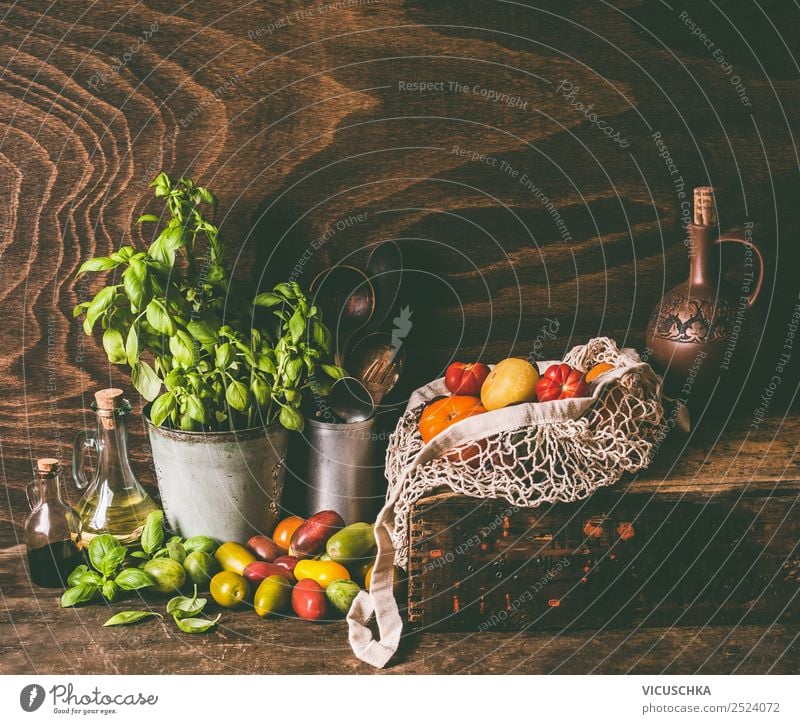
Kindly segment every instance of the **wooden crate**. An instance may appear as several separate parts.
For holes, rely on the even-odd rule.
[[[648,473],[600,492],[586,502],[518,510],[501,500],[478,500],[451,493],[428,496],[417,503],[411,515],[408,618],[419,629],[474,631],[586,627],[661,626],[797,621],[800,610],[800,492],[794,459],[797,425],[794,421],[777,439],[766,428],[754,433],[741,426],[728,432],[706,460],[709,447],[702,435],[681,455],[679,441],[666,449]]]

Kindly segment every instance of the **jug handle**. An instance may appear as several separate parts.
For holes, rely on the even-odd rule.
[[[730,237],[718,238],[716,244],[731,243],[739,243],[751,249],[757,258],[759,263],[759,268],[758,277],[754,289],[748,298],[747,308],[753,307],[761,291],[764,278],[764,260],[760,249],[753,243],[742,238]]]
[[[85,458],[85,454],[87,450],[91,449],[98,453],[98,446],[97,441],[88,431],[80,431],[76,436],[74,444],[73,454],[72,469],[73,477],[78,488],[83,490],[90,482],[84,474]]]
[[[39,488],[38,481],[34,480],[26,485],[26,496],[31,510],[33,510],[40,504],[41,500],[39,493]]]

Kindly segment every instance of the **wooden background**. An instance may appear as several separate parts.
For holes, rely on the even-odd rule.
[[[0,505],[4,541],[14,542],[27,511],[22,488],[30,476],[30,459],[47,454],[69,459],[73,433],[87,423],[85,411],[94,389],[114,382],[132,391],[125,370],[108,366],[97,338],[87,338],[71,316],[72,305],[88,298],[102,280],[75,278],[82,260],[125,243],[146,243],[132,221],[145,210],[158,210],[146,186],[159,170],[191,175],[220,196],[222,228],[238,275],[265,282],[285,278],[305,255],[300,282],[337,260],[362,263],[371,244],[397,239],[408,263],[403,299],[413,313],[406,388],[437,375],[453,354],[494,360],[511,353],[554,356],[598,333],[640,346],[649,311],[665,291],[684,278],[687,266],[677,189],[652,135],[661,132],[687,188],[708,183],[718,187],[722,227],[729,229],[748,221],[770,262],[762,310],[767,320],[758,363],[771,370],[798,295],[799,159],[794,138],[800,104],[797,4],[780,1],[691,3],[687,12],[714,45],[710,50],[682,19],[683,5],[664,2],[371,1],[297,2],[51,2],[0,3],[0,206],[1,218],[0,439],[6,495]],[[564,82],[629,144],[622,148],[583,117],[557,87]],[[555,205],[572,239],[566,243],[548,208],[520,179],[525,173]],[[797,385],[788,371],[769,413],[784,415]],[[139,471],[150,482],[140,422],[133,423]],[[495,166],[454,154],[455,146],[498,159]],[[519,97],[514,107],[487,99],[479,89]],[[410,82],[442,83],[423,94],[405,89]],[[747,108],[731,79],[736,75],[750,102]],[[765,381],[757,376],[748,386],[760,394]],[[553,340],[541,333],[542,325],[558,328]],[[333,230],[318,250],[310,243]]]

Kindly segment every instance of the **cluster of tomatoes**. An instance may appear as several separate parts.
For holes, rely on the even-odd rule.
[[[480,362],[470,363],[454,362],[446,369],[445,384],[451,395],[433,401],[424,409],[420,419],[419,432],[425,444],[441,432],[456,422],[490,411],[525,402],[545,402],[590,396],[590,383],[614,367],[610,364],[600,363],[585,373],[567,364],[555,364],[548,367],[541,376],[535,365],[522,358],[509,358],[500,362],[492,369]]]

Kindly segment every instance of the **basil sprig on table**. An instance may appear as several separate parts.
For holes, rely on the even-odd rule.
[[[90,543],[88,549],[89,558],[92,568],[84,564],[77,566],[68,577],[67,582],[68,587],[61,598],[61,607],[70,607],[102,597],[109,601],[115,601],[121,591],[134,591],[152,586],[155,582],[151,575],[138,568],[127,568],[119,571],[126,557],[126,548],[111,534],[102,534],[94,538]]]
[[[166,613],[172,615],[174,621],[180,630],[187,633],[203,633],[214,627],[221,618],[221,613],[214,619],[198,618],[207,604],[207,599],[197,597],[197,588],[195,584],[193,597],[177,596],[169,600],[166,605]],[[151,616],[162,618],[161,614],[151,611],[124,611],[113,616],[105,622],[103,626],[129,625]]]
[[[144,252],[127,245],[106,257],[88,259],[78,273],[115,271],[117,282],[100,290],[91,301],[79,303],[73,316],[84,316],[84,331],[88,336],[99,321],[103,328],[103,346],[111,363],[130,366],[133,385],[151,404],[151,422],[187,431],[240,429],[277,422],[291,430],[303,430],[304,420],[299,408],[306,391],[325,396],[332,381],[344,375],[343,369],[329,363],[332,340],[318,307],[311,305],[296,282],[278,283],[271,292],[257,294],[245,292],[241,283],[232,284],[230,271],[223,259],[223,245],[218,228],[204,215],[203,206],[215,211],[218,202],[212,193],[185,177],[175,182],[163,171],[150,185],[167,206],[162,229]],[[162,222],[158,215],[144,214],[138,223]]]

